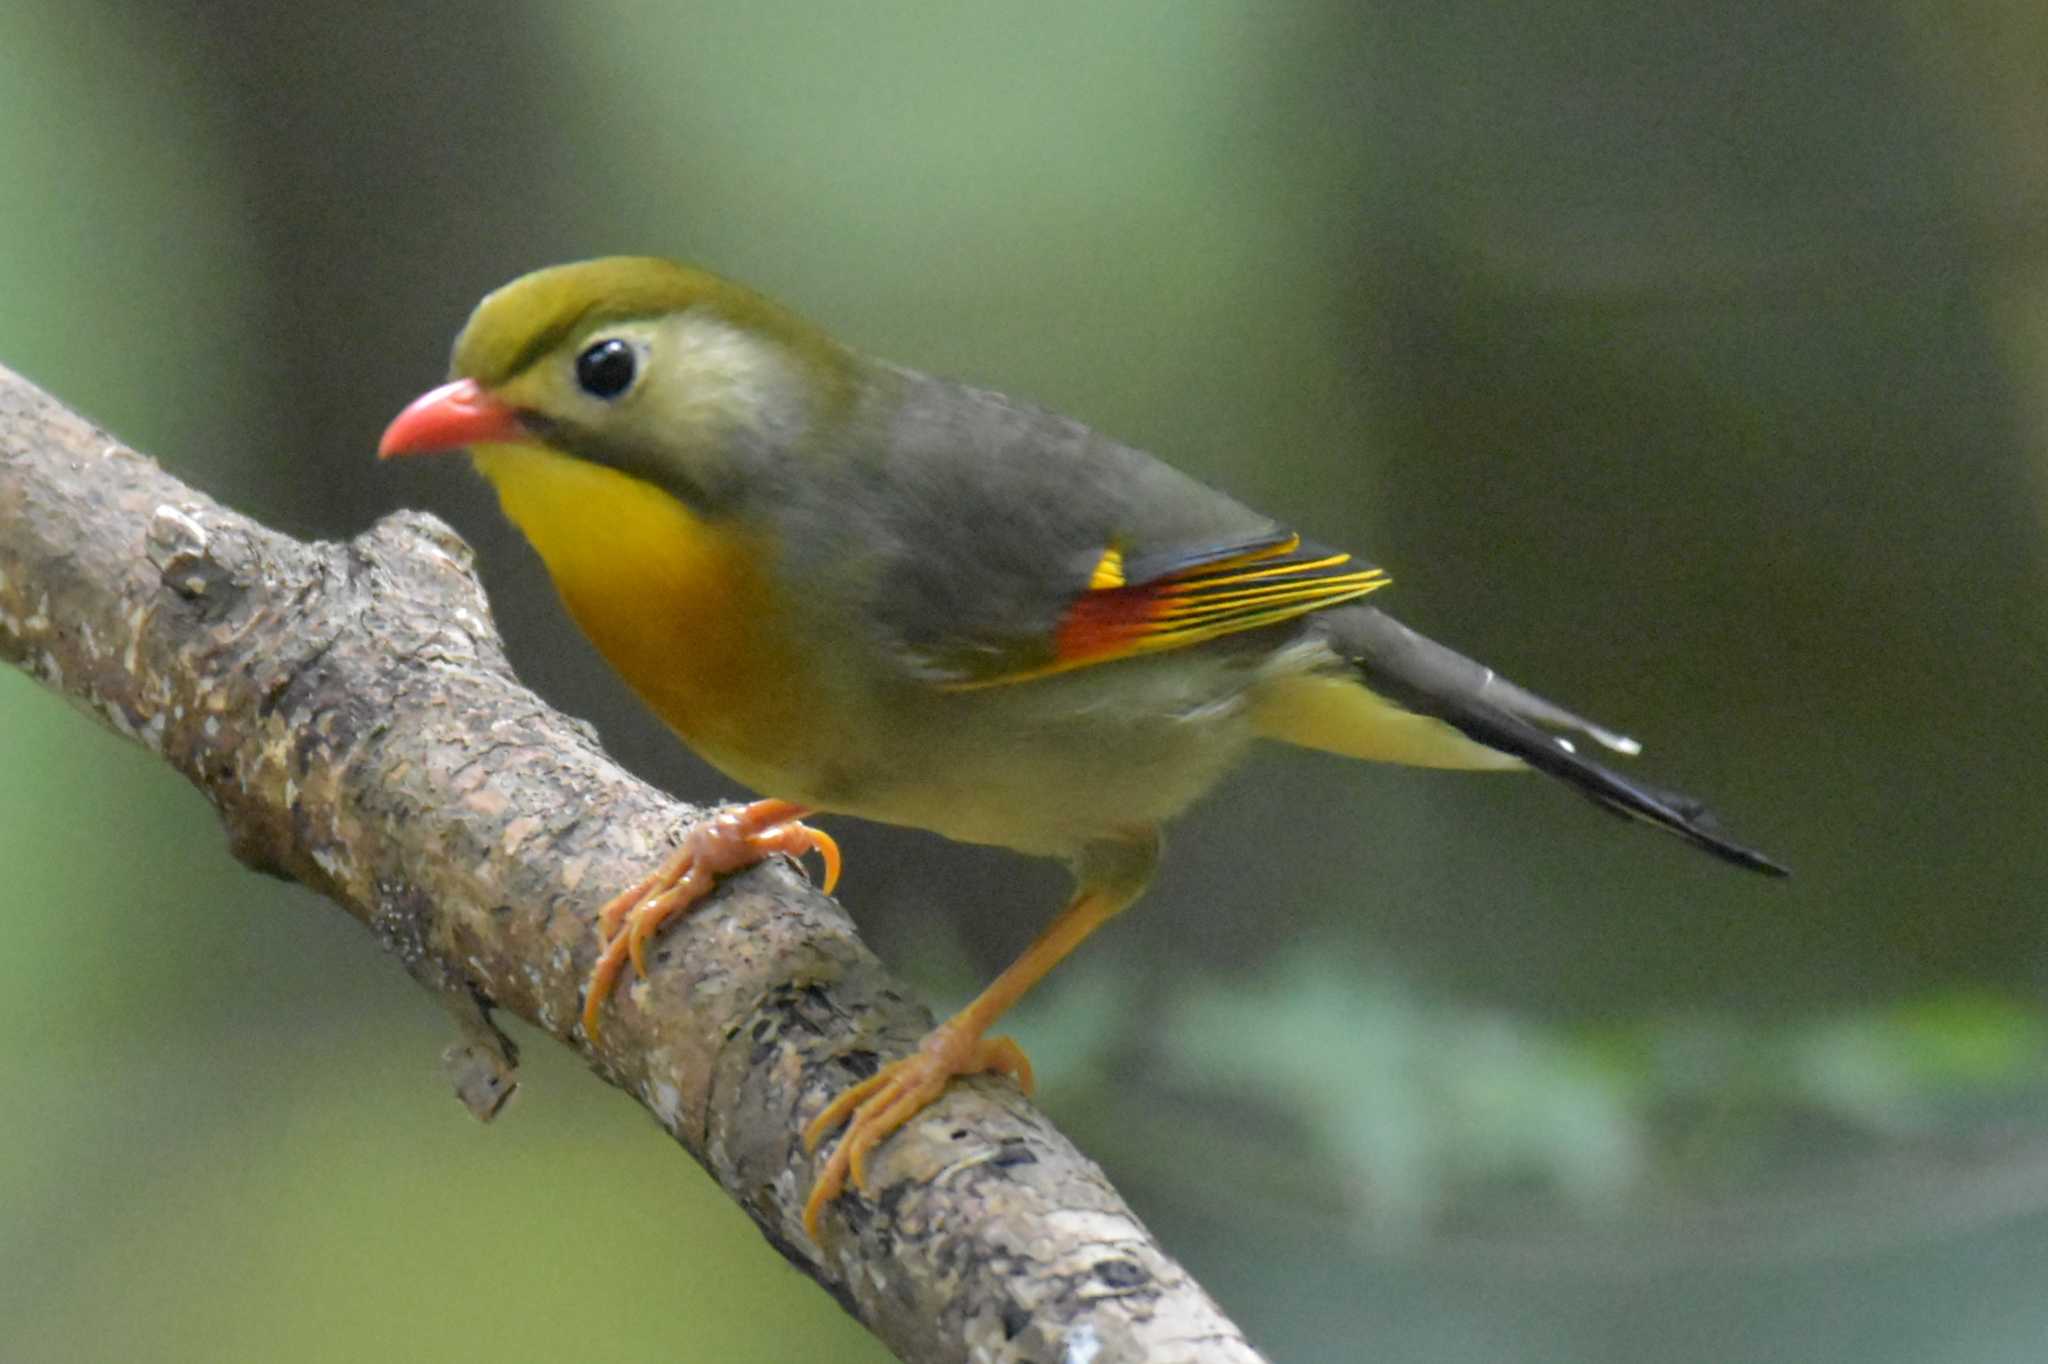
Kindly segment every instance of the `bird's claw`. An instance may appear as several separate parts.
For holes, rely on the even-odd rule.
[[[604,945],[586,986],[582,1023],[588,1039],[598,1039],[600,1012],[627,960],[642,978],[648,975],[647,943],[671,919],[693,908],[713,887],[717,877],[749,867],[778,852],[800,859],[815,851],[824,863],[824,890],[828,895],[836,887],[843,864],[837,842],[829,836],[802,823],[805,808],[786,801],[765,800],[719,810],[687,827],[677,847],[655,872],[617,895],[600,910],[596,926]]]
[[[867,1161],[871,1151],[937,1098],[954,1077],[989,1072],[1010,1075],[1028,1096],[1033,1087],[1032,1066],[1020,1046],[1009,1036],[978,1038],[942,1026],[929,1035],[917,1051],[890,1064],[836,1096],[807,1126],[803,1136],[806,1152],[815,1151],[825,1136],[844,1121],[848,1128],[814,1182],[803,1212],[805,1229],[815,1240],[823,1209],[843,1191],[849,1179],[864,1196],[868,1192]]]

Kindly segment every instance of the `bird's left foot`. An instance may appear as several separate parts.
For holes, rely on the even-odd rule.
[[[687,827],[677,848],[654,873],[615,897],[601,909],[597,924],[605,945],[586,985],[582,1023],[589,1040],[598,1040],[600,1011],[628,959],[643,978],[647,975],[646,942],[670,919],[689,910],[711,890],[717,877],[755,864],[778,852],[798,858],[816,851],[825,863],[823,890],[829,895],[837,884],[842,862],[834,839],[800,822],[807,809],[781,800],[762,800],[721,810]]]
[[[1033,1087],[1032,1066],[1020,1046],[1010,1037],[985,1038],[956,1019],[933,1029],[915,1053],[894,1062],[839,1095],[805,1127],[805,1151],[814,1151],[827,1133],[850,1118],[849,1127],[814,1184],[803,1213],[806,1231],[815,1239],[822,1209],[842,1192],[849,1177],[860,1192],[867,1193],[866,1158],[874,1148],[937,1098],[954,1077],[989,1072],[1009,1074],[1028,1096]]]

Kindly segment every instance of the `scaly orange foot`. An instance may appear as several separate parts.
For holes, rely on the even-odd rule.
[[[1011,1037],[984,1038],[955,1019],[933,1030],[914,1053],[887,1066],[839,1095],[808,1125],[803,1136],[806,1152],[814,1151],[827,1133],[850,1118],[848,1129],[817,1178],[803,1211],[805,1229],[815,1240],[822,1209],[842,1192],[849,1176],[863,1194],[867,1193],[866,1164],[870,1151],[940,1096],[953,1077],[988,1072],[1008,1074],[1029,1095],[1033,1088],[1032,1067],[1024,1052]]]
[[[605,945],[587,983],[582,1018],[583,1030],[593,1043],[599,1038],[599,1014],[627,959],[643,978],[647,975],[646,942],[670,919],[689,910],[712,889],[717,877],[755,864],[778,852],[798,858],[815,850],[825,863],[824,892],[830,895],[840,877],[841,859],[837,843],[829,836],[800,822],[807,808],[786,801],[762,800],[723,809],[687,827],[677,848],[654,873],[619,894],[599,911],[598,928]]]

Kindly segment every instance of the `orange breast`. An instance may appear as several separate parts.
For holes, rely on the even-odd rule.
[[[767,794],[787,794],[807,750],[815,687],[797,654],[787,615],[768,575],[762,546],[726,523],[707,521],[657,487],[597,465],[526,446],[478,447],[476,465],[497,488],[503,509],[538,550],[572,616],[612,666],[656,713],[709,761]]]

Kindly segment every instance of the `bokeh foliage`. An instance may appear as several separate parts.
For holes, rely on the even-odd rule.
[[[728,793],[626,697],[562,619],[530,556],[458,466],[376,467],[380,425],[440,372],[448,338],[488,287],[538,263],[623,249],[693,259],[766,288],[850,340],[905,362],[1022,392],[1168,455],[1393,572],[1403,618],[1647,742],[1646,770],[1708,797],[1798,878],[1767,886],[1534,783],[1360,768],[1266,753],[1178,829],[1152,899],[1107,932],[1022,1013],[1055,1113],[1277,1359],[2032,1359],[2047,1332],[2039,677],[2047,371],[2027,339],[2048,303],[2024,21],[1985,39],[1940,11],[1574,3],[720,6],[105,3],[0,7],[0,356],[230,503],[301,534],[345,537],[397,505],[426,505],[475,542],[523,677],[590,718],[631,766],[696,799]],[[226,858],[203,802],[23,679],[0,675],[0,1358],[865,1358],[877,1357],[626,1102],[534,1048],[515,1109],[480,1130],[449,1100],[432,1064],[446,1023],[362,933],[303,893],[243,874]],[[878,948],[942,1002],[958,1000],[1050,912],[1056,871],[910,834],[849,827],[845,893]]]

